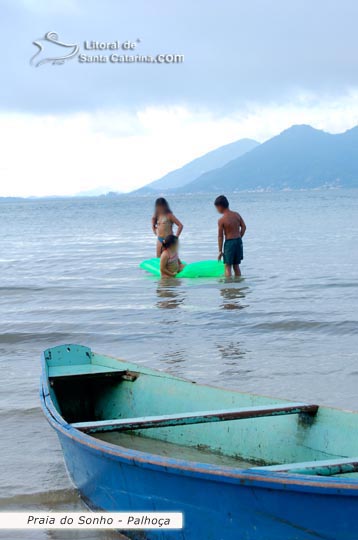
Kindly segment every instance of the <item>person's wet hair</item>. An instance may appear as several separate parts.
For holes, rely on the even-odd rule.
[[[159,210],[157,209],[162,208],[166,214],[171,213],[171,210],[168,202],[165,198],[161,197],[160,197],[156,199],[155,204],[155,214],[157,217],[158,211]]]
[[[229,202],[226,196],[222,195],[220,195],[215,199],[214,204],[217,208],[219,206],[226,209],[229,208]]]
[[[170,248],[172,246],[176,245],[178,242],[178,237],[175,235],[171,235],[173,234],[166,236],[162,243],[162,250]]]

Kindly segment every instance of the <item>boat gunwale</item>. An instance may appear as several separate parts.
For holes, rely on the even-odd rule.
[[[99,452],[129,464],[163,470],[176,474],[185,473],[198,476],[214,481],[239,482],[242,487],[256,486],[261,488],[305,491],[306,487],[310,491],[320,492],[329,495],[336,495],[338,490],[342,496],[358,496],[358,479],[347,482],[344,478],[325,478],[324,482],[316,475],[266,471],[252,468],[247,469],[237,468],[221,465],[215,465],[187,460],[181,460],[135,450],[95,438],[75,428],[62,417],[55,407],[50,393],[46,368],[45,350],[41,355],[42,363],[42,373],[40,387],[40,399],[42,408],[47,419],[51,426],[57,431],[93,452]],[[174,376],[173,378],[190,383],[194,381]],[[213,388],[219,388],[215,386],[201,385]],[[354,411],[345,411],[338,409],[348,413],[354,413]],[[236,390],[230,390],[239,393],[243,393]],[[109,357],[119,361],[116,357]]]

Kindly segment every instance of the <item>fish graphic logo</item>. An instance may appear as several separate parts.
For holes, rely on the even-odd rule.
[[[69,44],[59,41],[59,37],[56,32],[50,31],[45,34],[43,38],[33,41],[33,45],[35,45],[38,49],[34,56],[30,59],[30,64],[35,67],[38,67],[46,63],[51,63],[54,65],[59,65],[64,64],[66,60],[69,60],[73,58],[78,54],[79,50],[79,44]],[[42,53],[49,48],[49,44],[56,45],[58,49],[61,46],[61,52],[67,52],[67,54],[56,56],[50,56],[43,58]]]

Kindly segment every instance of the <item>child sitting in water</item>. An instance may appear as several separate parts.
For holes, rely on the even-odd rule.
[[[156,256],[160,257],[162,250],[162,244],[164,239],[169,235],[173,235],[173,223],[177,226],[176,236],[179,237],[183,229],[182,223],[175,217],[170,208],[168,203],[165,198],[161,197],[156,200],[154,214],[152,220],[152,230],[157,237]]]
[[[160,259],[160,270],[162,278],[167,278],[174,277],[185,267],[182,263],[179,258],[178,251],[179,244],[177,236],[171,234],[166,237],[162,242],[162,253]]]

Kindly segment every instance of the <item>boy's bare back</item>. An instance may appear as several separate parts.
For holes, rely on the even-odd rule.
[[[239,213],[232,211],[228,209],[225,212],[223,216],[218,223],[220,232],[220,228],[225,236],[226,240],[234,239],[239,238],[243,236],[244,228],[244,223],[242,218]]]

